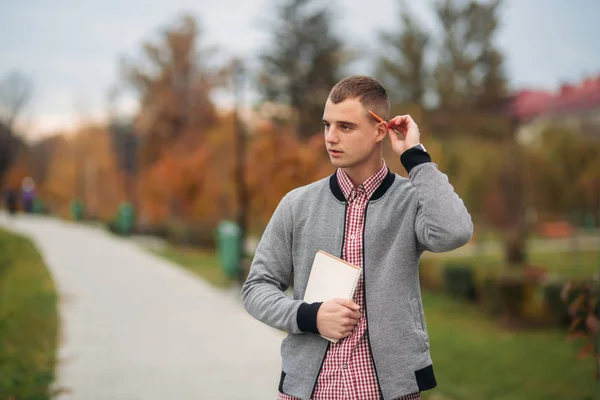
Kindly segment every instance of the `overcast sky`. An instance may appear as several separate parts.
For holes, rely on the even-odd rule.
[[[121,55],[139,56],[141,41],[155,36],[157,32],[185,11],[190,12],[200,20],[205,34],[205,44],[218,46],[223,56],[236,54],[251,59],[256,57],[257,50],[269,43],[267,22],[272,16],[272,0],[145,0],[104,0],[100,1],[78,0],[22,0],[18,1],[0,0],[0,77],[12,70],[19,70],[30,76],[34,84],[34,96],[27,111],[26,128],[34,137],[54,129],[71,126],[82,118],[101,115],[105,107],[107,90],[118,80],[118,60]],[[563,82],[576,82],[586,76],[600,74],[600,0],[507,0],[502,13],[502,25],[497,41],[506,54],[506,67],[512,88],[530,87],[554,90]],[[353,66],[351,73],[372,73],[370,62],[376,53],[369,45],[376,44],[378,30],[394,28],[398,14],[398,0],[338,1],[336,9],[336,26],[349,46],[364,50],[363,61]],[[434,27],[434,19],[430,12],[430,0],[409,1],[422,24]]]

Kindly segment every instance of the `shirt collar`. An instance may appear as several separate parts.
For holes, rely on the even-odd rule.
[[[341,168],[336,171],[336,176],[340,187],[347,201],[351,202],[356,196],[364,193],[369,200],[373,194],[383,181],[387,174],[388,170],[385,160],[382,159],[382,167],[361,184],[362,185],[355,186],[348,175]]]

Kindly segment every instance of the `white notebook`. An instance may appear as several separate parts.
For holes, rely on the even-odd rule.
[[[308,303],[322,302],[338,298],[353,299],[357,284],[362,273],[362,269],[328,253],[320,250],[316,253],[303,300]],[[334,343],[338,340],[322,336],[326,339]]]

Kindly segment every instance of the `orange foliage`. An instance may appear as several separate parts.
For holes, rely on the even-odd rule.
[[[78,130],[74,136],[60,143],[56,148],[51,156],[47,177],[41,189],[41,194],[53,211],[63,216],[68,216],[70,204],[74,198],[78,197],[84,200],[87,216],[106,220],[113,219],[119,203],[124,200],[123,179],[117,168],[115,156],[111,148],[110,135],[102,127],[88,126]]]
[[[141,224],[161,224],[176,220],[192,225],[214,226],[223,219],[235,219],[239,210],[235,169],[236,165],[235,116],[230,113],[220,116],[215,125],[206,130],[188,128],[162,146],[159,159],[139,170],[136,177],[127,177],[118,168],[116,156],[111,144],[111,136],[103,127],[85,126],[78,130],[73,136],[57,142],[50,152],[46,178],[40,188],[40,193],[53,212],[63,216],[69,216],[71,202],[78,197],[84,200],[87,215],[104,220],[113,220],[120,203],[125,199],[125,185],[135,184],[135,203]],[[326,152],[323,136],[318,133],[307,141],[299,140],[292,130],[284,128],[276,129],[270,124],[256,121],[255,130],[247,135],[247,146],[243,169],[247,185],[249,206],[249,223],[252,228],[260,230],[266,224],[280,200],[289,191],[326,177],[334,172]],[[8,178],[19,186],[21,178],[28,174],[26,162],[16,163]],[[402,166],[387,144],[384,150],[384,157],[394,172],[402,172]]]
[[[250,142],[246,172],[246,176],[250,197],[251,214],[254,220],[252,222],[257,225],[265,224],[281,199],[286,193],[293,189],[323,178],[332,173],[333,171],[326,153],[322,135],[316,135],[305,142],[300,141],[292,132],[286,130],[280,131],[267,127],[256,133],[256,137]]]
[[[195,201],[202,189],[205,176],[204,170],[207,159],[207,148],[199,147],[190,153],[179,157],[173,152],[168,152],[143,175],[139,184],[139,204],[141,214],[146,221],[153,223],[164,222],[167,217],[174,216],[182,217],[189,216]]]
[[[216,125],[206,133],[205,147],[209,149],[207,160],[203,169],[204,177],[204,186],[202,192],[196,197],[190,217],[194,220],[206,222],[213,225],[222,219],[234,219],[237,208],[236,204],[235,179],[234,175],[236,143],[234,137],[235,120],[234,115],[230,113],[221,117]]]
[[[75,184],[77,172],[73,155],[73,139],[60,143],[53,152],[48,170],[47,178],[41,191],[50,209],[62,216],[68,216],[69,211],[68,209],[69,203],[75,196]]]
[[[226,115],[220,119],[216,125],[203,135],[202,143],[197,139],[198,135],[192,132],[182,135],[168,150],[163,152],[163,156],[140,176],[138,189],[140,214],[143,221],[152,224],[165,222],[170,218],[180,218],[189,222],[213,224],[224,218],[232,218],[234,209],[233,198],[235,194],[233,190],[232,171],[234,159],[233,136],[233,115]]]

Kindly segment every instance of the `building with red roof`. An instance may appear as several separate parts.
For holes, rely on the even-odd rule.
[[[600,74],[598,76],[586,79],[581,83],[572,85],[566,84],[562,85],[559,91],[553,92],[534,90],[523,90],[516,93],[511,106],[511,114],[518,119],[520,126],[518,136],[523,143],[530,143],[536,140],[544,129],[552,125],[560,125],[575,130],[590,134],[600,135]]]

